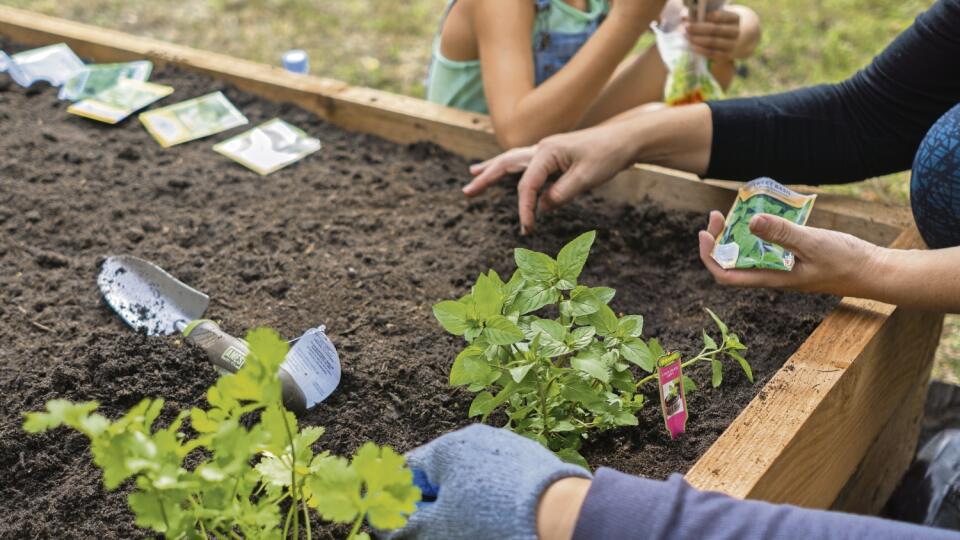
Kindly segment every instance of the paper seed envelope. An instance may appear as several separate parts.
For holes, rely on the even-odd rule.
[[[248,123],[247,119],[220,91],[210,94],[139,114],[140,120],[148,131],[163,148],[212,135]]]
[[[162,85],[130,79],[119,79],[114,86],[106,89],[91,98],[80,101],[70,106],[67,110],[70,113],[111,124],[116,124],[138,110],[174,92],[174,88]]]
[[[248,131],[215,145],[213,149],[217,152],[232,159],[262,175],[267,175],[297,161],[321,148],[321,143],[318,139],[309,137],[305,132],[278,118],[266,122]]]
[[[130,79],[142,81],[148,81],[153,65],[149,60],[122,63],[100,64],[89,65],[64,83],[60,90],[58,97],[63,100],[75,101],[92,97],[113,86],[121,79]]]

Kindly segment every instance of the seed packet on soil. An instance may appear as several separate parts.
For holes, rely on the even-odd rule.
[[[152,71],[152,62],[144,60],[124,63],[98,64],[87,66],[64,83],[58,95],[59,99],[74,101],[90,98],[115,85],[121,79],[129,79],[141,81],[147,81]]]
[[[724,97],[722,89],[711,73],[707,59],[693,52],[686,36],[681,27],[685,4],[691,20],[696,20],[700,15],[724,8],[727,0],[686,0],[682,3],[678,0],[671,0],[665,7],[660,21],[651,25],[655,35],[658,49],[662,59],[668,70],[668,74],[664,91],[664,101],[671,106],[696,103]]]
[[[726,218],[726,223],[711,255],[724,269],[769,269],[787,271],[792,270],[795,261],[793,253],[780,246],[762,240],[749,231],[749,222],[755,214],[770,214],[778,216],[803,226],[809,218],[816,196],[797,193],[769,178],[759,178],[748,183],[739,189],[737,198]]]
[[[58,87],[83,69],[85,65],[79,57],[64,43],[60,43],[17,53],[9,57],[7,71],[16,83],[24,87],[29,87],[36,81],[41,80]]]
[[[163,147],[167,147],[219,133],[248,123],[247,119],[220,91],[140,114],[139,118],[147,130]]]
[[[119,79],[115,85],[99,93],[95,96],[75,103],[66,110],[70,113],[111,124],[116,124],[138,110],[174,92],[174,88],[168,86],[130,79]]]
[[[310,137],[303,131],[278,118],[264,123],[246,132],[213,146],[215,151],[232,159],[262,175],[266,175],[297,161],[321,148],[321,143],[318,139]]]

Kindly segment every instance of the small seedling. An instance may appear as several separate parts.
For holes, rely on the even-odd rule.
[[[352,524],[349,539],[369,538],[359,530],[365,517],[377,529],[401,528],[421,497],[403,457],[391,449],[366,442],[349,461],[325,451],[314,453],[312,446],[325,431],[320,427],[297,427],[297,418],[283,407],[278,372],[289,345],[270,329],[255,329],[246,336],[251,353],[238,373],[221,377],[206,393],[209,408],[181,411],[168,427],[153,429],[164,403],[162,399],[145,399],[115,422],[95,412],[97,402],[48,401],[45,412],[27,413],[24,430],[37,434],[65,424],[89,437],[94,461],[103,471],[105,487],[112,490],[131,479],[137,487],[127,498],[137,524],[170,538],[278,538],[300,538],[300,517],[302,512],[306,536],[312,538],[309,508],[331,522]],[[187,470],[184,461],[188,454],[203,457],[197,466]],[[180,429],[187,418],[197,436],[189,437]],[[248,420],[255,412],[260,418],[250,426]]]
[[[444,301],[433,306],[434,315],[447,332],[464,337],[468,345],[456,358],[450,371],[450,383],[476,393],[468,416],[479,416],[484,423],[494,411],[502,410],[507,419],[506,428],[538,441],[565,460],[587,466],[578,449],[591,432],[639,424],[636,415],[646,401],[640,387],[656,379],[655,362],[666,353],[656,338],[644,339],[642,315],[618,315],[608,306],[616,292],[609,287],[588,287],[578,282],[596,234],[590,231],[569,242],[555,257],[521,248],[514,250],[517,269],[506,283],[493,269],[479,276],[470,293],[460,299]],[[713,312],[706,310],[722,334],[719,344],[704,330],[704,346],[699,354],[683,363],[684,367],[706,359],[713,364],[713,386],[719,386],[722,376],[722,357],[736,359],[752,383],[751,368],[740,352],[747,349]],[[696,388],[692,380],[683,377],[688,392]],[[558,314],[556,318],[546,318],[546,311]],[[637,379],[634,372],[650,375]]]

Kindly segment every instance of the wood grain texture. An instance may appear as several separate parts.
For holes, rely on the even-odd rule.
[[[918,436],[924,415],[924,405],[928,391],[930,369],[920,374],[909,394],[871,445],[869,450],[832,505],[831,509],[845,512],[872,515],[880,512],[910,465],[916,453]],[[927,364],[932,368],[932,361]],[[919,360],[921,352],[917,351]]]
[[[887,491],[889,482],[881,477],[897,471],[873,465],[878,457],[902,444],[892,426],[911,423],[916,405],[915,385],[929,374],[929,357],[939,335],[942,316],[910,312],[876,302],[845,298],[686,476],[697,487],[724,491],[733,495],[828,508],[847,485],[847,494]],[[400,143],[428,140],[467,157],[486,158],[499,151],[487,116],[455,110],[408,97],[352,86],[332,79],[288,73],[283,69],[6,7],[0,5],[0,34],[24,44],[36,46],[64,41],[81,55],[103,62],[148,58],[160,65],[168,63],[207,74],[268,99],[295,104],[347,129],[371,133]],[[735,184],[700,180],[696,176],[658,167],[639,165],[625,171],[598,191],[613,201],[635,203],[647,197],[667,207],[704,212],[714,209],[726,211],[734,198]],[[911,222],[908,211],[826,194],[820,198],[811,224],[841,230],[881,244],[889,244]],[[915,230],[909,230],[894,243],[900,247],[922,247]]]

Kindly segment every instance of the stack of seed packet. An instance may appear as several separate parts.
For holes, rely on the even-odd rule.
[[[101,91],[92,97],[79,101],[68,108],[69,113],[111,124],[118,123],[136,111],[174,92],[173,87],[136,80],[121,78],[113,85]]]
[[[63,84],[58,95],[59,99],[64,100],[76,101],[93,97],[97,94],[117,84],[120,79],[127,79],[141,81],[148,81],[154,65],[149,61],[144,60],[124,63],[98,64],[86,66]]]
[[[264,123],[246,132],[213,146],[215,151],[230,158],[262,175],[267,175],[299,160],[319,150],[322,145],[318,139],[309,137],[306,133],[278,118]]]
[[[220,91],[143,113],[139,115],[140,120],[149,133],[165,148],[189,141],[209,136],[248,123],[247,119]]]

